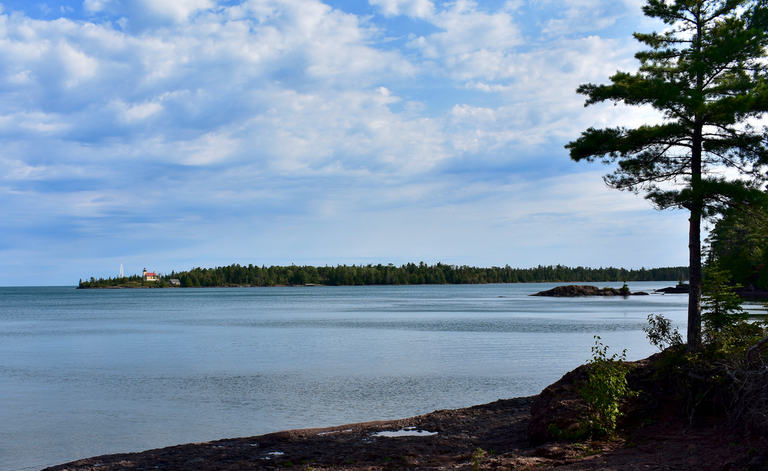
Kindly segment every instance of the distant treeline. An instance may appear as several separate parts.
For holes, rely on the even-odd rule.
[[[140,276],[80,281],[80,287],[85,288],[128,286],[171,286],[170,279],[178,279],[181,287],[262,286],[291,285],[317,285],[340,286],[364,285],[456,284],[555,282],[664,281],[688,280],[688,267],[673,267],[632,270],[621,268],[595,268],[556,266],[540,266],[526,269],[506,267],[483,268],[442,264],[428,265],[422,262],[418,264],[410,263],[399,266],[389,265],[345,265],[318,267],[310,266],[242,266],[238,264],[213,268],[198,268],[159,276],[157,282],[142,282]]]

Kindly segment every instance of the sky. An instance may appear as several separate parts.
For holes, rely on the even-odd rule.
[[[608,189],[601,178],[611,167],[570,161],[565,145],[587,128],[659,122],[653,109],[607,104],[587,107],[575,90],[582,83],[606,83],[615,70],[636,71],[634,53],[642,48],[631,33],[659,30],[664,26],[642,15],[642,0],[542,0],[524,1],[350,0],[0,0],[0,286],[75,285],[79,279],[117,276],[122,262],[126,274],[230,265],[318,265],[438,262],[457,265],[530,267],[540,265],[649,267],[687,265],[687,215],[681,211],[655,211],[642,196]]]

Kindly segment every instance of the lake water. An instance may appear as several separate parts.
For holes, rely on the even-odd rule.
[[[464,407],[506,398],[535,394],[589,358],[594,334],[615,350],[626,347],[628,359],[638,359],[654,353],[641,330],[649,313],[665,314],[685,332],[687,295],[655,295],[624,298],[546,298],[527,295],[556,286],[554,283],[483,285],[122,290],[76,290],[70,287],[0,288],[0,470],[33,470],[93,455],[137,451],[183,443],[261,434],[281,430],[407,417],[439,409]],[[675,284],[667,283],[629,283],[631,291],[650,290]]]

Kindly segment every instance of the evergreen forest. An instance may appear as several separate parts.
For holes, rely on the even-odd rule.
[[[768,194],[766,197],[752,204],[728,208],[716,222],[707,239],[708,249],[705,267],[716,266],[718,270],[723,271],[729,279],[732,286],[737,289],[756,290],[764,291],[768,290],[768,272],[765,268],[768,263]]]

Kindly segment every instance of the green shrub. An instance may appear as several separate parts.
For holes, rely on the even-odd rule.
[[[675,346],[683,345],[682,337],[677,328],[673,330],[671,326],[671,321],[662,315],[649,314],[647,319],[649,324],[642,328],[651,344],[663,351],[668,347]]]
[[[483,462],[487,456],[489,454],[481,448],[478,447],[473,453],[472,458],[472,471],[479,471]]]
[[[599,336],[595,336],[595,344],[592,348],[592,359],[588,362],[589,367],[586,380],[580,387],[578,391],[585,400],[590,410],[589,427],[593,435],[613,435],[620,415],[620,403],[622,398],[636,394],[629,389],[626,377],[630,368],[625,364],[626,358],[626,349],[621,355],[615,354],[609,357],[607,353],[608,347],[602,344]]]

